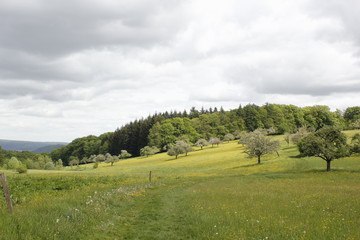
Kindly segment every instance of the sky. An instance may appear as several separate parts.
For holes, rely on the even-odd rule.
[[[192,107],[222,107],[226,110],[251,103],[262,105],[266,103],[293,104],[298,106],[327,105],[333,110],[360,105],[360,14],[360,0],[255,0],[249,1],[227,0],[113,0],[0,0],[0,139],[43,141],[62,141],[69,142],[76,138],[91,135],[97,135],[114,130],[129,122],[156,112],[188,110]]]

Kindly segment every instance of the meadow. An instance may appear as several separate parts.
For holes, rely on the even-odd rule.
[[[190,152],[188,156],[171,157],[163,153],[152,156],[127,159],[116,163],[112,166],[102,162],[96,170],[92,164],[56,171],[29,170],[27,175],[6,171],[14,205],[14,210],[12,214],[7,211],[4,198],[0,195],[0,239],[204,239],[355,239],[360,239],[360,156],[353,156],[336,160],[332,164],[333,171],[325,172],[325,161],[317,158],[300,158],[296,145],[287,145],[283,140],[283,136],[275,136],[283,142],[279,157],[275,154],[262,157],[262,165],[256,164],[257,160],[248,158],[243,149],[236,141],[222,143],[217,147],[210,146]],[[149,171],[152,171],[152,181],[149,182]],[[347,131],[349,137],[357,131]]]

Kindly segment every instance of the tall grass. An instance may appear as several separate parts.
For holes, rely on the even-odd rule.
[[[13,215],[6,212],[4,196],[0,196],[0,239],[244,239],[360,239],[358,227],[360,223],[360,157],[356,156],[335,160],[332,172],[325,172],[325,161],[315,158],[299,158],[296,146],[283,143],[279,158],[276,154],[263,157],[261,165],[256,164],[256,159],[248,159],[242,148],[236,141],[193,151],[186,157],[175,158],[163,154],[120,161],[113,166],[103,163],[97,169],[93,169],[91,164],[83,166],[79,169],[67,169],[63,171],[30,171],[25,175],[7,173],[14,206]],[[147,181],[149,171],[153,172],[152,182]],[[346,134],[355,134],[354,130]]]

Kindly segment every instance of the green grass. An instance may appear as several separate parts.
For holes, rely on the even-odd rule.
[[[248,159],[243,152],[243,148],[234,141],[192,152],[187,156],[176,159],[165,154],[135,158],[121,161],[113,165],[102,163],[97,169],[93,169],[91,164],[72,169],[67,168],[63,171],[51,171],[29,170],[28,174],[22,175],[6,172],[10,186],[15,210],[11,215],[6,210],[4,197],[0,196],[0,239],[360,239],[360,167],[360,155],[336,160],[332,164],[333,172],[325,172],[325,161],[315,158],[299,158],[297,148],[293,145],[288,146],[283,142],[279,158],[276,154],[262,157],[262,165],[256,165],[257,159]],[[149,170],[153,173],[152,183],[148,181]],[[350,136],[360,131],[349,131],[345,133]],[[283,136],[276,136],[280,141]]]

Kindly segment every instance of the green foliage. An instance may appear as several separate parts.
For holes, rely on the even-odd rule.
[[[176,140],[180,137],[186,136],[191,142],[195,142],[199,135],[196,131],[191,125],[191,122],[189,118],[171,118],[173,119],[168,119],[161,122],[156,123],[150,130],[148,138],[150,145],[155,146],[161,149],[168,145],[175,144]]]
[[[345,110],[344,117],[344,118],[348,123],[350,125],[354,123],[359,120],[360,120],[360,106],[355,106],[353,107],[349,107]]]
[[[141,156],[145,156],[147,157],[151,155],[153,155],[159,152],[159,149],[155,146],[149,147],[151,146],[146,146],[144,147],[140,150],[140,152]]]
[[[60,159],[58,159],[55,163],[55,168],[58,169],[62,169],[63,167],[63,161]]]
[[[15,209],[12,215],[6,211],[4,198],[0,194],[0,239],[46,239],[50,238],[57,239],[113,239],[117,238],[130,239],[297,239],[335,240],[340,239],[360,239],[358,224],[360,204],[359,200],[360,169],[358,155],[333,162],[335,170],[330,175],[318,170],[322,167],[322,160],[314,158],[297,158],[298,152],[296,146],[287,146],[280,151],[281,158],[263,157],[267,164],[256,165],[238,150],[243,147],[231,142],[219,148],[209,148],[205,151],[197,151],[179,161],[167,161],[176,158],[161,154],[148,158],[135,158],[112,168],[100,163],[99,169],[93,169],[91,164],[87,170],[81,172],[55,171],[33,171],[27,175],[9,174],[8,179]],[[282,140],[283,136],[271,136],[267,138]],[[153,175],[149,184],[148,175],[151,168]],[[355,131],[346,134],[353,136]]]
[[[53,162],[47,162],[44,167],[45,170],[54,170],[55,168],[55,164],[54,166]]]
[[[231,141],[235,139],[234,135],[230,133],[229,133],[225,135],[223,140],[226,141]]]
[[[94,169],[97,169],[99,165],[98,161],[97,163],[96,161],[93,166]]]
[[[111,163],[111,165],[112,167],[114,163],[118,161],[119,161],[119,157],[117,156],[112,156],[111,154],[107,153],[105,156],[105,162],[107,163]]]
[[[360,133],[356,133],[352,138],[351,145],[351,152],[354,153],[360,153]]]
[[[104,162],[106,160],[106,156],[103,154],[97,154],[99,155],[95,156],[94,160],[96,161],[94,162]]]
[[[71,155],[69,164],[71,167],[75,165],[79,165],[80,161],[79,160],[76,156],[72,156]]]
[[[171,156],[175,156],[177,160],[178,156],[179,155],[185,153],[185,149],[181,146],[177,144],[176,145],[170,146],[169,150],[167,152],[168,155]]]
[[[360,129],[360,119],[356,119],[356,120],[350,122],[349,124],[349,128],[352,129]]]
[[[266,135],[260,131],[255,131],[253,132],[248,134],[241,139],[242,142],[245,146],[245,151],[249,156],[250,157],[254,157],[256,156],[258,160],[258,164],[262,163],[261,162],[261,156],[275,152],[279,151],[280,145],[279,141],[270,139],[269,137],[266,137]]]
[[[195,144],[195,146],[200,147],[202,149],[204,148],[202,147],[209,145],[208,141],[204,140],[206,139],[200,138]]]
[[[88,158],[92,155],[101,154],[99,153],[106,154],[109,150],[109,146],[113,133],[104,133],[98,137],[91,135],[86,137],[78,138],[74,140],[70,143],[64,147],[53,150],[50,154],[53,159],[62,159],[64,165],[69,165],[71,160],[70,157],[77,157],[77,159],[81,159]]]
[[[291,140],[294,144],[296,144],[303,138],[309,134],[309,132],[307,128],[308,127],[302,127],[300,128],[299,128],[297,132],[290,136]]]
[[[291,138],[291,134],[287,133],[284,135],[284,139],[287,144],[290,145]]]
[[[8,169],[14,169],[18,168],[21,163],[21,161],[20,163],[16,157],[10,157],[12,158],[8,161],[7,166]]]
[[[190,144],[182,140],[178,140],[175,145],[178,146],[183,149],[183,151],[185,154],[187,156],[189,152],[195,151],[194,150]]]
[[[219,138],[215,137],[211,137],[208,142],[208,143],[212,145],[212,148],[215,144],[216,145],[218,146],[221,142],[221,140]]]
[[[123,159],[131,157],[132,155],[125,150],[121,150],[119,157],[121,159]]]
[[[21,163],[17,166],[16,171],[20,174],[22,174],[27,173],[27,169],[26,165],[25,165]]]
[[[313,156],[321,158],[327,162],[327,171],[331,171],[331,165],[330,167],[331,162],[335,159],[341,158],[349,155],[349,148],[347,144],[346,135],[341,132],[338,128],[334,127],[326,126],[319,130],[306,136],[299,141],[298,146],[300,152],[302,156]]]

